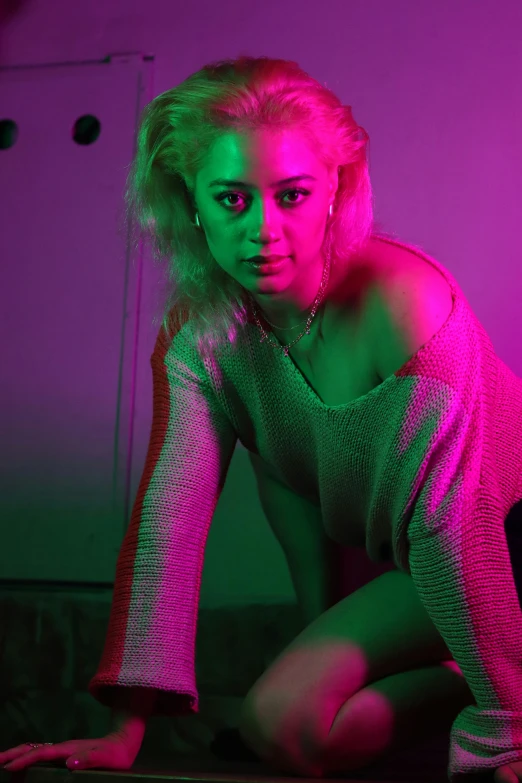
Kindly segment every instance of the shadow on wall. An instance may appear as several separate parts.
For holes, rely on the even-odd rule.
[[[20,12],[25,10],[28,5],[30,5],[31,0],[0,0],[0,27],[9,22],[9,20],[17,16]]]
[[[11,20],[12,20],[28,10],[26,9],[32,4],[32,0],[0,0],[0,35],[5,32],[5,29]],[[0,44],[0,63],[1,65],[3,49]]]

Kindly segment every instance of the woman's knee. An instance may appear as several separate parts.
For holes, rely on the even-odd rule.
[[[398,745],[410,744],[435,733],[448,732],[457,714],[474,699],[457,665],[453,662],[444,661],[439,665],[399,673],[372,684],[345,698],[338,693],[320,694],[304,690],[297,696],[281,686],[272,689],[269,681],[255,683],[244,702],[239,729],[244,742],[263,760],[284,772],[311,777],[321,777],[340,770],[350,772],[372,763]]]
[[[244,743],[262,760],[279,770],[294,775],[303,775],[307,777],[320,776],[320,769],[314,774],[314,755],[303,743],[298,725],[299,721],[298,716],[285,709],[277,695],[258,692],[253,695],[252,691],[243,702],[238,729]],[[269,715],[278,715],[278,720],[272,722]]]
[[[262,759],[290,773],[318,777],[321,773],[316,769],[315,760],[326,741],[335,717],[343,703],[361,687],[366,677],[364,658],[356,648],[336,640],[316,640],[308,646],[286,650],[251,688],[242,705],[239,730],[244,742]]]

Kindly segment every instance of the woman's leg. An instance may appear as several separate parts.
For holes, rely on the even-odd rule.
[[[344,745],[342,767],[350,766],[350,756],[358,753],[360,738],[346,729],[348,718],[341,720],[343,706],[365,691],[353,704],[379,706],[382,710],[380,720],[386,719],[385,746],[393,745],[394,739],[414,730],[416,705],[429,734],[431,720],[445,727],[471,697],[467,686],[458,672],[441,666],[441,661],[451,661],[451,654],[420,601],[411,577],[398,571],[391,571],[373,580],[339,602],[304,629],[276,659],[254,685],[244,701],[239,729],[243,739],[253,752],[282,769],[299,774],[311,774],[320,767],[317,760],[336,741]],[[445,702],[446,693],[451,704],[444,706],[440,724],[434,712]],[[371,737],[375,732],[370,721],[366,725]],[[337,720],[339,728],[330,738],[330,733]],[[407,687],[403,695],[396,683]],[[407,674],[404,678],[392,679],[401,673]],[[350,707],[345,706],[344,715],[349,715]],[[431,691],[426,681],[432,682]]]
[[[388,760],[396,751],[409,750],[432,738],[440,738],[442,747],[446,746],[443,761],[447,760],[450,728],[457,715],[467,706],[475,702],[464,678],[453,660],[433,666],[420,668],[391,675],[364,688],[344,703],[336,716],[323,749],[316,759],[317,771],[324,775],[348,773],[374,763],[384,757]]]

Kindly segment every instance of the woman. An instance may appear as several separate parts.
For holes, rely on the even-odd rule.
[[[368,136],[338,99],[290,61],[246,58],[208,66],[153,101],[144,112],[127,195],[128,213],[150,232],[158,257],[168,257],[171,287],[153,356],[154,412],[149,449],[130,524],[119,556],[110,622],[102,661],[89,687],[93,696],[114,710],[114,730],[105,738],[32,747],[25,744],[0,755],[13,771],[42,760],[65,758],[68,768],[129,768],[137,755],[149,714],[189,714],[198,710],[194,657],[198,597],[206,537],[238,437],[250,453],[264,510],[285,552],[308,626],[264,673],[245,699],[239,732],[250,749],[283,771],[309,776],[348,772],[376,760],[396,746],[451,727],[450,780],[494,769],[496,783],[522,779],[522,620],[517,581],[515,535],[522,523],[522,382],[495,356],[492,345],[450,273],[423,253],[375,233],[366,155]],[[330,538],[344,545],[364,546],[373,561],[393,561],[396,568],[330,607],[325,582],[308,589],[313,561],[325,556]]]

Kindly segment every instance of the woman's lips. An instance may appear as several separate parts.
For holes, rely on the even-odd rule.
[[[247,264],[256,272],[268,274],[279,270],[285,263],[288,259],[288,257],[284,257],[276,261],[254,261],[248,261]]]

